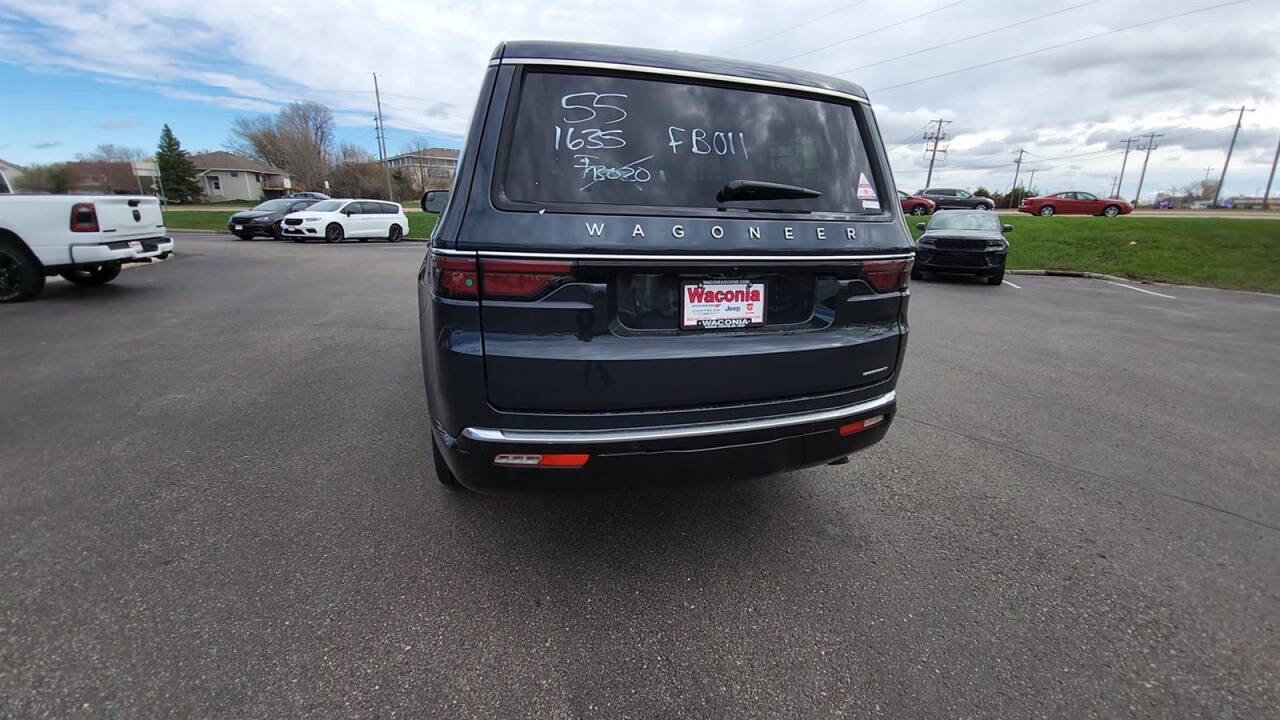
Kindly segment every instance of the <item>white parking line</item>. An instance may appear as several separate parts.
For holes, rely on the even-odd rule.
[[[1130,285],[1107,280],[1107,283],[1116,286],[1168,299],[1176,299],[1176,297],[1144,289]]]
[[[1002,283],[1010,286],[1016,289],[1022,289],[1020,286],[1013,283],[1007,280],[1003,280]]]

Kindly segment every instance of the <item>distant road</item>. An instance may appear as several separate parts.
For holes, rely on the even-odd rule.
[[[1215,210],[1163,210],[1141,209],[1132,211],[1131,216],[1136,217],[1209,218],[1248,219],[1273,220],[1280,220],[1280,212],[1274,211],[1254,211],[1244,210],[1236,211],[1223,209]],[[997,214],[1006,215],[1021,215],[1017,210],[1005,209],[999,209]]]

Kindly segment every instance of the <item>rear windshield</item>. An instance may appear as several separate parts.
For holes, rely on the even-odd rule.
[[[999,220],[993,212],[985,211],[945,211],[935,214],[929,225],[930,230],[962,230],[985,231],[1001,231],[1001,225]]]
[[[525,74],[502,187],[508,201],[543,204],[581,204],[695,208],[727,208],[787,212],[878,213],[881,208],[853,109],[848,105],[763,91],[644,79],[541,72]],[[717,194],[732,180],[777,183],[819,191],[820,197],[717,201]]]

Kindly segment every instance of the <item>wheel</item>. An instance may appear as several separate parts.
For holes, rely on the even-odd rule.
[[[1055,211],[1054,207],[1051,205],[1043,205],[1038,212],[1039,215],[1043,217],[1050,217],[1054,215]]]
[[[394,243],[400,242],[403,236],[403,229],[397,224],[393,224],[389,230],[388,241]]]
[[[441,484],[451,489],[458,489],[461,487],[456,477],[448,467],[436,442],[433,437],[432,444],[433,458],[435,471],[437,478]]]
[[[83,286],[96,286],[105,284],[116,278],[121,273],[121,264],[114,262],[108,262],[95,265],[87,265],[77,266],[59,273],[61,277],[75,284]]]
[[[271,234],[274,240],[280,241],[284,239],[280,221],[277,221],[271,225]]]
[[[976,207],[975,209],[979,210],[986,211],[991,209],[984,203],[979,203]]]
[[[15,302],[29,299],[40,293],[45,283],[44,271],[37,260],[16,240],[0,238],[0,302]]]
[[[1119,207],[1114,205],[1107,205],[1104,209],[1102,214],[1107,217],[1116,217],[1119,213]]]
[[[914,216],[921,216],[926,214],[924,205],[915,205],[911,207],[910,214]]]
[[[326,227],[325,236],[326,241],[330,243],[338,243],[344,241],[344,232],[342,226],[337,223],[331,223]]]
[[[1004,271],[1002,270],[999,274],[987,277],[986,280],[988,285],[999,285],[1003,283]]]

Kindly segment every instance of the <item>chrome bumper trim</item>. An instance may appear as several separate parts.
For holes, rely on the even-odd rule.
[[[870,412],[887,407],[896,401],[896,390],[859,404],[819,411],[729,422],[628,429],[568,431],[550,430],[510,430],[467,427],[460,434],[469,439],[482,442],[519,443],[550,445],[581,445],[677,439],[763,430],[837,420]]]

